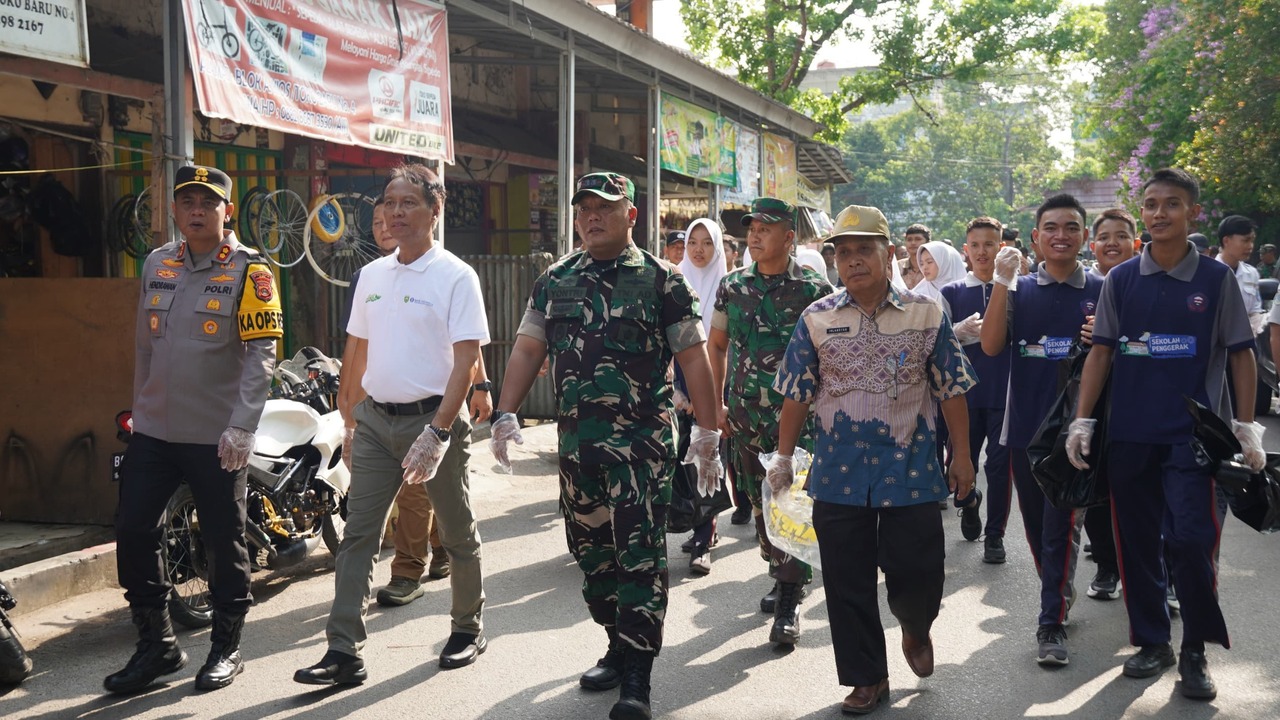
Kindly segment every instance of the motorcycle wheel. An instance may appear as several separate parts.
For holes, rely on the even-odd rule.
[[[168,606],[171,617],[175,622],[192,629],[207,627],[212,623],[213,609],[208,583],[209,567],[193,496],[188,486],[182,483],[171,498],[166,512],[162,543],[166,575],[172,587]]]
[[[0,685],[17,685],[29,676],[33,668],[33,663],[23,647],[4,611],[0,609]]]
[[[333,556],[337,556],[345,528],[346,521],[342,516],[330,514],[324,517],[322,523],[322,538],[326,547]]]

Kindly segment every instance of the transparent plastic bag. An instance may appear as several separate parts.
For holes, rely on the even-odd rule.
[[[812,460],[810,455],[802,449],[796,448],[792,460],[795,473],[795,479],[789,491],[775,496],[767,481],[762,481],[762,504],[767,536],[774,547],[815,568],[821,567],[817,537],[812,524],[813,501],[805,489],[809,468]],[[775,461],[776,453],[763,453],[758,456],[765,467]]]

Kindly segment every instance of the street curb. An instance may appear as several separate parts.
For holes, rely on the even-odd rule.
[[[16,616],[35,609],[49,606],[81,594],[117,587],[116,560],[116,542],[110,542],[14,568],[4,573],[5,582],[19,603],[10,614]]]

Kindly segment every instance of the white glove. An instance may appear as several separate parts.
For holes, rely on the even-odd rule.
[[[221,461],[221,467],[224,471],[233,472],[239,471],[247,466],[250,453],[254,445],[254,433],[235,427],[228,427],[220,437],[218,445],[218,456]]]
[[[440,440],[429,423],[411,446],[401,466],[405,469],[404,480],[410,484],[418,484],[428,481],[434,477],[450,444],[450,440]]]
[[[1007,246],[1000,249],[996,256],[993,282],[1003,285],[1011,291],[1016,290],[1016,279],[1022,264],[1022,254],[1016,247]]]
[[[491,425],[491,432],[490,449],[502,470],[509,474],[513,473],[513,468],[510,461],[508,443],[513,441],[518,445],[524,445],[517,416],[513,413],[504,413]]]
[[[704,497],[710,497],[720,490],[723,468],[719,455],[719,447],[721,434],[719,430],[710,430],[695,424],[691,430],[690,445],[682,464],[696,464],[698,473],[698,493]]]
[[[1267,315],[1263,313],[1256,313],[1249,316],[1249,318],[1252,330],[1255,336],[1259,335],[1266,329],[1267,323]]]
[[[1090,452],[1090,444],[1097,420],[1090,418],[1079,418],[1072,421],[1069,426],[1066,449],[1070,463],[1079,470],[1089,470],[1089,466],[1084,459]]]
[[[771,453],[760,457],[766,472],[766,481],[775,495],[788,491],[794,482],[795,474],[793,456]]]
[[[352,466],[352,454],[355,427],[344,427],[344,431],[341,449],[343,463],[349,472]]]
[[[982,319],[979,313],[975,312],[972,315],[962,320],[954,326],[954,333],[958,341],[963,345],[968,345],[979,341],[982,324]]]
[[[679,390],[674,390],[673,395],[673,403],[676,410],[683,412],[691,412],[691,405],[687,396]]]
[[[1256,422],[1242,423],[1233,419],[1232,424],[1233,433],[1242,445],[1245,462],[1252,471],[1259,472],[1266,466],[1266,455],[1262,445],[1262,439],[1265,427]]]

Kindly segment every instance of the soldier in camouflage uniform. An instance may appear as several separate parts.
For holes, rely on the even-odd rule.
[[[835,290],[823,274],[800,266],[792,256],[796,207],[777,198],[756,198],[742,223],[748,227],[748,243],[754,263],[730,273],[722,280],[715,302],[709,341],[716,389],[727,387],[727,407],[722,408],[720,426],[730,439],[730,462],[739,487],[745,491],[752,504],[759,544],[776,585],[761,601],[761,611],[775,614],[769,641],[793,645],[799,636],[798,607],[804,585],[812,580],[812,568],[772,547],[767,537],[761,503],[761,485],[765,474],[757,455],[775,450],[778,436],[778,414],[784,398],[772,389],[774,375],[802,312],[813,302]]]
[[[583,593],[593,620],[604,627],[610,639],[608,654],[579,680],[584,688],[600,690],[623,686],[610,718],[649,718],[649,676],[654,658],[660,650],[667,598],[666,515],[676,454],[673,389],[665,374],[674,356],[689,379],[690,399],[700,426],[694,428],[690,454],[698,466],[700,481],[713,489],[719,478],[718,433],[714,428],[717,407],[697,301],[685,278],[670,265],[633,245],[630,235],[637,215],[632,181],[612,172],[582,176],[572,200],[576,210],[575,225],[584,247],[553,265],[536,282],[508,364],[493,427],[491,447],[500,464],[509,470],[508,441],[521,442],[516,412],[549,352],[558,408],[561,499],[570,550],[584,573]]]

